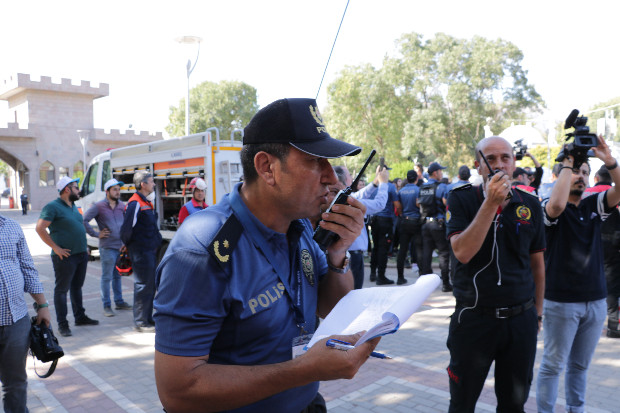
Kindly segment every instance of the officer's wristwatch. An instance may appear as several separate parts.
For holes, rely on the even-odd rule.
[[[347,273],[350,269],[350,255],[349,251],[346,251],[344,263],[342,268],[338,268],[333,266],[330,262],[328,257],[327,256],[327,261],[329,269],[334,272],[342,274]]]

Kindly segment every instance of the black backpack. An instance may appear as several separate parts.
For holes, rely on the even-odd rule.
[[[436,194],[438,183],[434,182],[435,183],[427,183],[423,185],[420,189],[419,198],[419,203],[420,213],[422,218],[435,217],[438,213]]]

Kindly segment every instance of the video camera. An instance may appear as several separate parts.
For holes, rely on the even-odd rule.
[[[591,133],[588,126],[586,126],[588,118],[584,116],[578,116],[579,112],[577,109],[574,109],[567,118],[565,122],[564,129],[575,128],[574,132],[566,133],[566,142],[572,138],[572,142],[565,144],[555,160],[556,162],[560,162],[568,156],[573,156],[574,160],[573,167],[578,169],[591,156],[595,154],[589,149],[598,145],[598,140],[596,135]]]
[[[519,139],[515,141],[515,144],[513,148],[515,152],[515,156],[516,160],[522,160],[524,156],[527,151],[527,145],[523,145],[523,139]]]

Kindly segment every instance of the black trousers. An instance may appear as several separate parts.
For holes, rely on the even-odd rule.
[[[537,332],[538,324],[535,306],[514,317],[499,319],[457,306],[450,322],[447,346],[450,352],[450,363],[448,369],[450,392],[451,396],[449,413],[474,413],[476,404],[493,361],[495,362],[495,389],[498,413],[524,413],[524,405],[527,400],[533,376],[533,369],[536,351]]]
[[[417,219],[412,220],[401,217],[398,228],[400,232],[400,244],[397,259],[397,269],[398,277],[401,278],[404,276],[404,264],[408,251],[412,242],[415,247],[415,257],[412,257],[412,262],[417,257],[423,256],[422,223]]]
[[[420,274],[427,274],[432,273],[432,256],[433,250],[437,249],[442,280],[444,285],[450,285],[449,272],[449,257],[450,253],[448,241],[446,235],[445,224],[441,221],[434,220],[432,221],[427,221],[422,227],[423,251],[423,257],[421,261]]]
[[[364,277],[364,257],[363,255],[364,251],[360,250],[355,251],[350,249],[350,265],[354,280],[354,289],[360,289],[363,287]]]
[[[380,277],[385,277],[389,250],[392,239],[393,219],[390,217],[380,217],[374,216],[372,223],[372,234],[373,246],[371,258],[371,274],[376,274]]]

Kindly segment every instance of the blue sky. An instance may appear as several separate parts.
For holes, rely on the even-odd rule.
[[[191,77],[191,86],[203,81],[240,80],[257,87],[261,107],[281,97],[314,97],[347,0],[286,1],[282,0],[246,1],[237,0],[215,1],[180,0],[176,1],[36,1],[2,3],[3,22],[0,26],[0,81],[16,72],[110,84],[110,96],[95,101],[95,127],[125,129],[131,124],[135,130],[162,131],[168,122],[169,106],[176,105],[186,92],[185,64],[188,58],[195,59],[196,47],[177,44],[174,39],[185,34],[204,38],[198,63]],[[401,34],[414,31],[429,37],[440,31],[463,39],[478,35],[493,39],[500,37],[517,45],[525,54],[523,65],[531,81],[548,104],[547,119],[563,120],[573,107],[585,110],[596,102],[620,96],[620,84],[617,80],[618,54],[612,47],[618,37],[617,25],[620,3],[608,0],[576,1],[457,1],[351,0],[319,99],[319,104],[324,107],[326,86],[344,66],[370,62],[379,66],[384,55],[394,52],[394,42]],[[0,122],[5,121],[6,103],[0,101]]]

